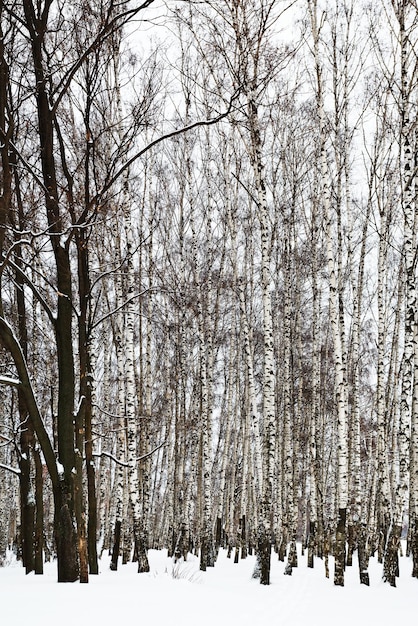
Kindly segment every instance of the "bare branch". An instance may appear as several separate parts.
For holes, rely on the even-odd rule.
[[[95,204],[100,203],[100,197],[104,195],[129,167],[142,156],[154,147],[166,140],[177,136],[199,127],[209,126],[213,125],[226,118],[231,112],[233,108],[233,104],[240,94],[242,89],[240,86],[231,97],[227,109],[215,117],[210,119],[203,120],[199,120],[190,124],[162,135],[152,141],[123,164],[120,168],[107,182],[99,194],[97,194],[91,202]]]
[[[18,379],[16,379],[4,376],[0,376],[0,385],[12,386],[13,387],[18,387],[21,385],[21,381]]]
[[[135,299],[140,297],[144,295],[151,290],[147,289],[143,291],[133,295],[122,303],[117,307],[104,315],[98,320],[91,325],[91,328],[94,329],[99,325],[119,311],[124,308],[127,304],[131,302]]]
[[[100,458],[103,456],[109,458],[113,461],[119,465],[123,467],[129,467],[129,464],[116,458],[114,455],[106,451],[99,453],[93,453],[93,457]],[[157,446],[150,452],[137,458],[136,462],[142,461],[151,456],[157,451],[166,445],[166,441],[164,441]]]
[[[75,75],[89,55],[113,33],[135,17],[139,13],[151,5],[155,0],[145,0],[140,6],[120,13],[105,23],[105,24],[94,40],[80,56],[63,79],[57,89],[60,89],[60,93],[57,96],[52,109],[52,114],[54,116],[62,99],[65,95]]]
[[[2,463],[0,463],[0,468],[4,469],[12,473],[17,476],[18,476],[21,474],[20,469],[12,467]]]

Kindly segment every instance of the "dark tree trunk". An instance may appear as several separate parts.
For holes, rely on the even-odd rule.
[[[207,567],[214,567],[215,563],[215,551],[213,539],[213,533],[208,523],[205,523],[201,536],[200,561],[200,570],[205,572]]]
[[[216,523],[215,540],[215,548],[217,554],[222,544],[222,519],[221,517],[217,517]]]
[[[207,538],[205,533],[203,532],[201,537],[200,556],[200,570],[202,571],[206,571],[207,567],[208,553]]]
[[[55,494],[55,537],[57,553],[58,571],[58,582],[73,582],[79,579],[79,568],[77,542],[77,534],[74,521],[74,516],[72,508],[73,492],[73,485],[62,480],[58,490]]]
[[[187,550],[188,548],[186,540],[186,533],[185,524],[182,522],[177,539],[175,543],[172,555],[174,556],[175,562],[181,558],[187,559]]]
[[[79,575],[79,562],[78,547],[79,543],[75,531],[75,514],[78,513],[78,520],[80,527],[80,545],[82,545],[82,532],[80,523],[82,491],[82,469],[78,454],[76,461],[74,431],[74,365],[72,339],[71,272],[68,251],[58,247],[56,254],[58,271],[58,283],[61,296],[58,300],[58,313],[56,323],[58,365],[58,409],[57,424],[58,446],[58,459],[62,465],[64,474],[60,491],[60,501],[56,514],[57,520],[58,580],[62,582],[71,582],[77,579]],[[75,489],[73,468],[77,470],[76,476],[77,490]],[[85,574],[85,553],[82,557],[83,575]],[[62,566],[60,566],[60,550]]]
[[[58,462],[62,465],[63,473],[58,482],[54,478],[55,532],[58,561],[58,581],[63,582],[72,582],[78,578],[79,572],[78,546],[74,523],[75,503],[75,495],[73,471],[75,466],[74,411],[75,377],[74,370],[73,335],[72,269],[68,241],[63,241],[66,228],[63,224],[61,202],[62,195],[58,185],[56,161],[57,151],[54,145],[55,119],[51,106],[49,90],[49,71],[45,57],[45,38],[48,31],[49,10],[52,3],[46,3],[42,13],[32,0],[23,0],[24,20],[28,31],[33,62],[34,82],[36,94],[39,146],[39,155],[44,191],[44,199],[51,245],[55,261],[56,273],[57,313],[54,321],[57,355],[58,383],[58,413],[57,418]],[[51,461],[47,464],[51,472]]]
[[[6,226],[10,218],[10,213],[12,182],[12,173],[10,159],[10,133],[9,129],[12,121],[10,107],[8,102],[9,94],[9,69],[7,61],[5,57],[3,25],[3,11],[5,11],[4,3],[0,3],[0,128],[1,132],[0,151],[0,161],[1,165],[0,170],[0,259],[3,260],[5,251],[4,248],[6,232]],[[0,310],[3,305],[0,301]]]
[[[124,565],[128,563],[131,559],[132,547],[132,532],[130,527],[126,522],[123,534],[122,549],[122,564]],[[132,557],[132,562],[137,562],[138,560],[136,548],[134,545],[134,551]]]
[[[241,559],[245,559],[248,556],[247,539],[246,518],[246,517],[247,516],[243,515],[241,521]]]
[[[88,559],[90,574],[95,575],[99,573],[98,563],[97,542],[97,502],[95,469],[93,461],[93,443],[92,420],[91,388],[88,380],[86,387],[85,427],[85,450],[87,473],[88,516],[87,535],[87,543]]]
[[[242,520],[240,517],[236,536],[235,551],[234,559],[234,563],[237,564],[239,563],[239,554],[242,543]]]
[[[412,556],[413,565],[412,574],[413,577],[418,578],[418,519],[414,519],[412,525],[411,535],[410,540]]]
[[[328,528],[324,528],[323,541],[323,555],[325,567],[325,574],[326,578],[329,578],[329,563],[330,541],[330,532]]]
[[[346,558],[346,509],[339,509],[339,514],[336,532],[335,547],[334,553],[335,561],[334,584],[337,586],[344,586],[345,556]]]
[[[144,525],[143,521],[141,520],[139,528],[134,527],[135,549],[137,555],[138,565],[138,573],[146,573],[150,571],[148,558],[147,553],[148,548],[147,541],[147,534]]]
[[[39,448],[35,447],[34,451],[35,473],[35,493],[36,511],[35,534],[34,542],[35,554],[35,574],[43,574],[43,531],[44,517],[43,494],[43,471]]]
[[[316,545],[316,524],[314,521],[310,521],[309,526],[308,550],[308,555],[307,564],[308,568],[314,568],[315,543]]]
[[[30,472],[30,468],[29,451],[23,453],[20,463],[20,472],[19,476],[20,488],[21,512],[21,534],[22,556],[23,564],[27,575],[35,569],[34,554],[35,507],[35,501],[31,483]]]
[[[174,529],[170,526],[168,532],[168,545],[167,554],[169,558],[175,556],[176,549],[178,541],[178,537],[177,539],[176,536]]]
[[[266,585],[270,584],[271,553],[271,541],[269,536],[263,523],[260,523],[258,531],[258,557],[260,573],[260,584]]]
[[[88,500],[88,520],[87,533],[88,555],[89,566],[90,574],[97,575],[99,572],[98,565],[97,542],[97,501],[95,483],[95,471],[92,459],[92,445],[86,443],[87,482]],[[91,441],[91,427],[90,429],[90,443]],[[87,438],[87,428],[86,430],[86,440]]]
[[[23,563],[25,567],[26,575],[35,569],[34,554],[35,512],[35,501],[31,478],[31,457],[34,439],[33,427],[25,406],[23,394],[19,389],[19,414],[21,423],[20,444],[21,455],[19,463],[20,469],[19,479],[20,491],[21,515],[21,532],[22,554]]]
[[[324,556],[325,546],[324,548],[325,538],[325,532],[322,513],[323,511],[322,503],[321,502],[318,512],[318,517],[316,525],[316,532],[315,536],[316,544],[316,554],[321,560]]]
[[[234,564],[238,564],[239,562],[239,552],[240,548],[239,543],[238,541],[236,547],[235,545],[234,563]]]
[[[396,579],[399,575],[399,556],[400,540],[402,527],[399,525],[395,525],[392,529],[387,543],[384,561],[384,567],[383,580],[389,583],[392,587],[396,587]]]
[[[353,554],[357,546],[357,526],[351,523],[348,525],[347,536],[347,551],[346,566],[352,566],[353,562]]]
[[[378,562],[383,564],[385,552],[388,539],[389,529],[390,524],[386,514],[384,515],[380,521],[379,527],[378,542],[377,548],[378,556]]]
[[[110,565],[110,569],[113,571],[117,571],[118,565],[118,560],[120,551],[121,529],[121,521],[116,521],[115,526],[114,535],[114,539],[112,553]]]
[[[369,586],[370,582],[369,580],[368,567],[367,540],[367,533],[365,524],[361,524],[359,527],[358,536],[358,559],[359,563],[360,583]]]
[[[284,562],[286,557],[286,552],[287,544],[286,540],[283,536],[278,547],[278,558],[280,562]]]
[[[298,560],[296,542],[295,540],[292,540],[290,544],[289,551],[288,561],[291,567],[294,568],[298,567]]]
[[[31,459],[35,441],[33,424],[27,408],[23,391],[18,389],[18,404],[20,424],[20,474],[21,526],[22,552],[23,561],[27,575],[35,569],[35,550],[34,546],[35,522],[35,512],[36,502],[33,491],[31,472]],[[26,309],[23,280],[21,272],[17,270],[15,275],[16,287],[16,297],[18,316],[19,342],[26,362],[28,355],[28,342],[26,318]],[[21,199],[18,192],[18,209],[19,229],[24,230],[23,210]],[[21,258],[21,246],[16,244],[16,265],[20,268]],[[19,183],[16,179],[16,186],[18,189]]]

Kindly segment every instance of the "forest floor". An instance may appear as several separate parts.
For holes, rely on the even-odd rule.
[[[136,574],[136,564],[121,565],[117,572],[110,571],[108,558],[101,559],[99,576],[91,576],[89,584],[56,584],[56,564],[46,564],[44,576],[25,575],[20,563],[13,562],[0,570],[0,614],[1,624],[41,626],[73,626],[77,624],[96,624],[100,626],[136,626],[142,624],[150,626],[256,626],[261,623],[273,626],[290,624],[294,626],[368,625],[391,626],[416,619],[418,607],[418,580],[411,578],[411,562],[409,558],[401,558],[397,588],[392,588],[381,580],[382,566],[372,559],[370,565],[370,588],[359,584],[357,563],[346,570],[345,588],[333,586],[333,561],[330,557],[330,579],[325,578],[324,563],[317,558],[314,570],[306,568],[306,556],[299,556],[299,567],[294,569],[292,576],[284,576],[284,564],[272,558],[271,586],[265,587],[251,577],[254,565],[254,557],[250,557],[236,565],[221,552],[215,567],[200,573],[197,559],[191,556],[188,562],[174,565],[165,552],[150,550],[150,574]]]

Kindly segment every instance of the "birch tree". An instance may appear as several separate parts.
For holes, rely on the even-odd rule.
[[[318,126],[320,146],[319,157],[321,176],[323,216],[326,235],[329,281],[329,293],[330,317],[334,347],[336,390],[338,446],[337,451],[338,478],[337,499],[338,517],[336,534],[335,555],[335,569],[334,584],[339,585],[344,585],[345,552],[346,532],[346,517],[348,501],[348,441],[346,367],[344,363],[341,322],[339,316],[339,301],[338,282],[336,272],[336,261],[334,256],[331,207],[331,182],[327,159],[327,129],[324,105],[324,87],[319,49],[320,39],[320,26],[323,16],[318,20],[318,9],[316,0],[309,0],[308,5],[311,21],[316,79],[316,96],[318,111]]]
[[[415,192],[415,164],[413,154],[414,136],[411,125],[411,107],[412,93],[415,86],[415,78],[410,72],[413,40],[413,31],[417,18],[415,5],[407,1],[393,2],[394,9],[399,28],[401,106],[400,110],[401,126],[400,130],[402,193],[402,208],[404,219],[403,265],[405,274],[405,316],[404,351],[402,369],[402,386],[400,402],[400,413],[398,439],[399,443],[399,465],[391,527],[386,550],[384,566],[384,579],[392,586],[396,586],[396,578],[399,574],[398,556],[409,480],[409,446],[411,415],[410,410],[413,393],[413,368],[415,347],[416,301],[416,240],[414,236],[416,221]]]

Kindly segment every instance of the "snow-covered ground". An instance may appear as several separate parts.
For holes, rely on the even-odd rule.
[[[32,626],[73,626],[77,624],[104,626],[168,626],[229,626],[290,625],[329,626],[333,625],[386,626],[405,623],[408,618],[414,624],[418,614],[418,580],[411,578],[411,561],[405,557],[401,559],[398,588],[391,588],[381,580],[381,566],[373,559],[370,566],[371,587],[359,585],[357,565],[347,569],[345,588],[335,588],[332,581],[333,563],[330,558],[330,580],[324,577],[324,564],[316,559],[315,570],[308,570],[305,557],[300,557],[300,564],[291,577],[283,575],[284,564],[277,561],[273,555],[271,585],[265,588],[251,578],[254,565],[254,556],[236,565],[222,551],[215,567],[205,572],[199,572],[197,559],[193,557],[186,563],[174,565],[164,551],[159,552],[150,550],[149,555],[151,572],[137,575],[135,563],[121,566],[117,572],[110,572],[107,559],[102,559],[100,576],[91,576],[89,584],[57,584],[56,579],[56,564],[47,564],[44,576],[26,575],[18,563],[0,569],[0,623],[9,626],[22,626],[28,622]]]

